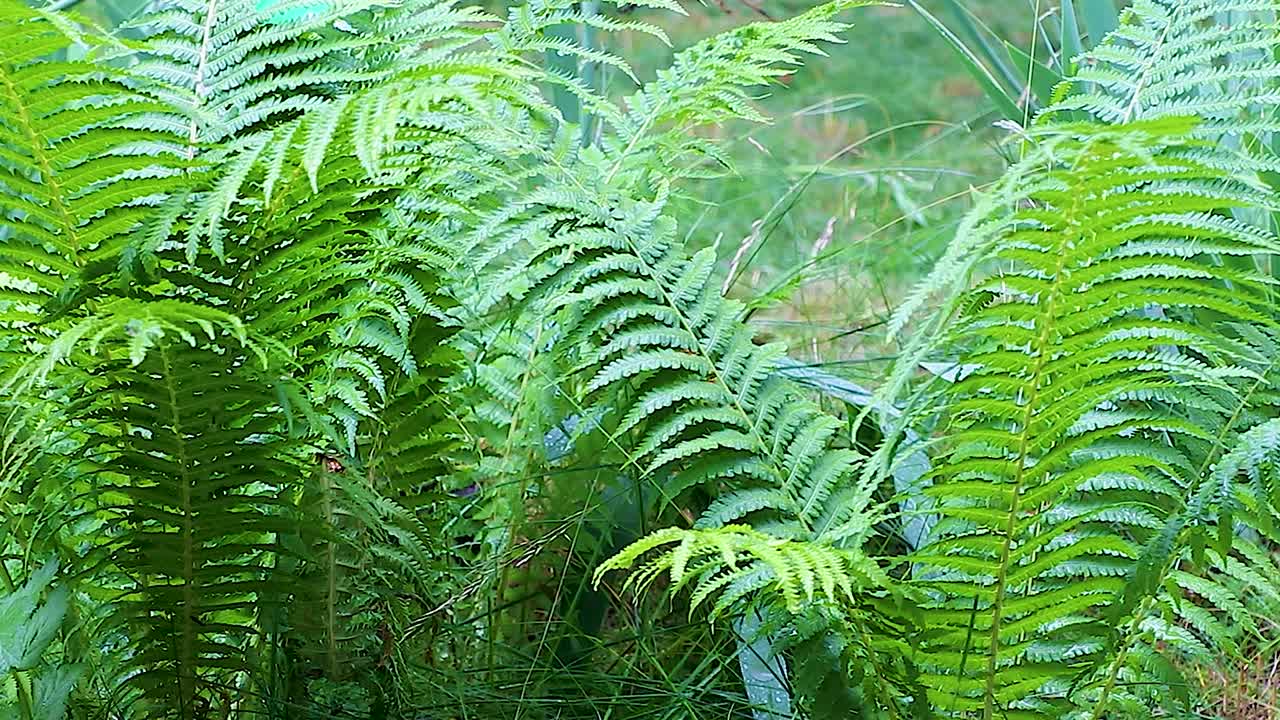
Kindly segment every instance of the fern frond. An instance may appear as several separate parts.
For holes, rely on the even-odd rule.
[[[1187,418],[1199,414],[1226,418],[1231,404],[1209,398],[1232,395],[1239,380],[1253,377],[1254,354],[1231,337],[1200,327],[1194,313],[1206,309],[1233,322],[1269,325],[1267,282],[1261,275],[1209,262],[1208,256],[1273,253],[1277,245],[1268,235],[1219,214],[1263,200],[1255,187],[1197,156],[1193,122],[1168,118],[1108,128],[1084,125],[1045,126],[1031,133],[1038,147],[1009,175],[1018,185],[997,187],[998,209],[983,207],[953,247],[953,261],[941,264],[933,288],[994,262],[1002,271],[958,296],[942,333],[943,352],[957,353],[969,372],[943,388],[946,448],[929,474],[940,520],[930,543],[915,556],[918,580],[947,600],[930,613],[932,629],[924,641],[934,706],[984,716],[1058,717],[1071,706],[1065,694],[1072,678],[1108,652],[1109,629],[1095,617],[1115,604],[1148,539],[1176,512],[1198,477],[1178,438],[1200,439],[1206,430]]]
[[[128,683],[156,716],[197,717],[200,698],[217,697],[219,686],[252,669],[246,651],[257,596],[267,589],[265,558],[274,532],[289,524],[289,507],[280,495],[292,475],[287,442],[274,432],[279,422],[260,398],[274,396],[272,372],[263,363],[265,350],[248,337],[240,321],[218,310],[171,300],[148,302],[120,300],[103,304],[100,312],[76,324],[52,342],[34,379],[71,359],[93,380],[72,400],[72,415],[92,431],[92,440],[79,448],[84,461],[102,465],[96,508],[112,530],[101,542],[111,549],[113,562],[130,578],[120,601],[135,632]]]
[[[76,303],[78,291],[72,281],[89,268],[110,268],[131,234],[167,196],[182,191],[192,179],[180,154],[180,139],[166,131],[134,128],[139,119],[166,106],[142,91],[136,77],[87,60],[51,60],[55,55],[70,50],[75,39],[68,35],[64,23],[14,1],[0,4],[0,34],[7,40],[0,52],[0,324],[32,330],[31,324],[53,310],[53,301]],[[77,37],[89,43],[94,38],[86,33]]]
[[[383,6],[371,0],[347,0],[319,4],[305,0],[284,0],[266,5],[255,0],[183,0],[166,4],[157,11],[143,16],[136,24],[149,36],[134,66],[137,73],[157,79],[173,89],[167,96],[171,110],[170,122],[179,126],[193,154],[198,147],[215,148],[219,143],[294,116],[332,97],[335,89],[367,83],[386,75],[386,57],[396,55],[389,36],[340,30],[334,24]]]
[[[737,120],[768,121],[753,105],[748,89],[765,85],[792,71],[804,54],[824,55],[821,43],[840,43],[839,35],[847,26],[835,19],[842,12],[871,3],[861,0],[843,0],[825,3],[782,22],[750,24],[709,38],[679,53],[670,67],[659,71],[657,79],[628,98],[626,115],[613,121],[614,132],[607,136],[602,148],[610,166],[606,179],[635,165],[635,155],[660,157],[668,169],[679,169],[692,160],[703,158],[710,147],[689,136],[688,128]]]
[[[676,241],[673,224],[660,216],[662,198],[652,203],[635,204],[621,220],[602,216],[594,204],[533,206],[544,217],[575,215],[582,219],[554,234],[533,235],[529,262],[514,274],[536,283],[519,300],[529,307],[558,314],[563,347],[577,356],[589,414],[609,413],[612,439],[628,450],[628,464],[644,475],[662,478],[667,491],[674,494],[692,485],[710,482],[775,489],[781,509],[777,534],[837,541],[849,538],[833,534],[840,525],[826,499],[853,475],[857,454],[828,446],[837,426],[806,400],[795,384],[773,373],[782,354],[779,346],[754,344],[751,331],[741,325],[741,306],[722,298],[710,272],[714,255],[709,249],[686,259]],[[485,242],[508,247],[526,237],[534,213],[509,218],[504,225],[484,224]],[[720,521],[738,520],[750,512],[747,501],[735,512],[733,500],[722,499],[712,513]],[[571,201],[570,195],[549,197],[540,193],[547,203]]]
[[[688,587],[692,595],[691,611],[715,594],[733,586],[749,583],[758,591],[775,592],[785,598],[789,610],[798,613],[802,607],[819,600],[836,605],[855,601],[855,591],[884,586],[886,579],[876,563],[855,550],[838,549],[814,543],[782,540],[741,525],[726,525],[715,529],[695,530],[665,529],[641,540],[596,569],[597,582],[607,571],[628,569],[639,562],[639,568],[628,577],[625,587],[641,592],[662,574],[667,574],[674,589]],[[731,603],[719,602],[712,616],[726,609]],[[642,562],[640,558],[655,550],[660,551]]]
[[[1047,113],[1083,111],[1103,122],[1117,124],[1164,117],[1198,117],[1205,121],[1196,132],[1208,135],[1255,133],[1275,128],[1264,109],[1276,103],[1280,65],[1272,51],[1280,36],[1272,19],[1280,5],[1270,0],[1137,0],[1124,16],[1124,22],[1093,50],[1085,53],[1070,84],[1083,89],[1048,109]],[[1238,22],[1221,23],[1216,18],[1237,17]]]

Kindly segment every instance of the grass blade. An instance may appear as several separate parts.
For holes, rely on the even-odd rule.
[[[988,95],[996,104],[1001,112],[1007,119],[1021,121],[1023,115],[1015,100],[1005,89],[1000,82],[963,41],[943,23],[919,4],[916,0],[908,0],[909,5],[929,22],[935,29],[958,53],[966,68]]]
[[[1043,107],[1049,104],[1054,86],[1063,80],[1062,76],[1049,67],[1034,60],[1022,50],[1015,45],[1005,43],[1011,57],[1025,81],[1029,80],[1036,108]]]
[[[1072,61],[1084,52],[1077,16],[1073,0],[1062,0],[1061,11],[1062,16],[1059,67],[1064,74],[1070,73]]]
[[[1001,54],[996,46],[991,44],[983,33],[974,23],[969,13],[958,0],[945,0],[960,27],[961,32],[966,35],[995,70],[995,73],[1009,86],[1020,92],[1023,86],[1023,82]]]

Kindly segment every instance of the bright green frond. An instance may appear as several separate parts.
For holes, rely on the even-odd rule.
[[[939,518],[932,540],[915,556],[917,580],[947,599],[924,641],[926,671],[937,676],[935,705],[997,718],[1008,712],[1056,718],[1087,695],[1066,696],[1071,681],[1110,650],[1111,630],[1097,615],[1120,600],[1113,579],[1133,573],[1144,544],[1176,513],[1197,475],[1176,456],[1205,432],[1188,418],[1215,408],[1224,420],[1230,408],[1204,402],[1253,378],[1254,355],[1222,333],[1206,332],[1200,318],[1270,325],[1267,282],[1257,273],[1225,268],[1213,261],[1214,253],[1274,253],[1273,238],[1222,215],[1257,202],[1258,190],[1225,170],[1197,159],[1194,123],[1174,118],[1116,126],[1048,125],[1034,132],[1031,152],[972,218],[927,287],[942,288],[983,267],[1000,271],[953,300],[954,314],[930,351],[957,355],[966,372],[940,390],[946,447],[933,458],[931,493]]]

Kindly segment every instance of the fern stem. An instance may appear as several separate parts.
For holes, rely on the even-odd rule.
[[[530,379],[534,373],[535,362],[540,344],[544,325],[538,322],[525,362],[525,366],[517,396],[517,402],[523,404]],[[489,627],[487,652],[488,658],[487,664],[492,678],[498,621],[496,611],[489,617]],[[517,405],[517,411],[513,416],[504,447],[503,458],[508,459],[512,457],[521,416]],[[495,563],[501,562],[502,552],[513,546],[521,524],[513,517],[508,530],[507,547],[495,554]],[[517,501],[522,509],[531,474],[525,466],[520,479]],[[505,592],[509,581],[511,563],[505,563],[498,574],[499,578],[498,587],[499,592]],[[532,454],[527,454],[525,459],[527,464]],[[523,513],[519,519],[523,520]]]
[[[156,346],[162,365],[164,382],[169,402],[170,418],[176,447],[179,472],[179,502],[182,518],[182,606],[179,611],[181,636],[176,669],[180,709],[183,718],[193,720],[192,707],[194,696],[194,613],[195,595],[193,586],[194,574],[194,506],[185,437],[182,430],[183,422],[173,378],[167,343],[162,341]]]
[[[329,679],[336,680],[338,675],[337,626],[337,598],[338,590],[337,571],[338,567],[335,543],[330,538],[326,543],[325,561],[326,581],[325,615],[326,649],[326,665]],[[322,459],[319,465],[322,509],[328,531],[335,532],[335,525],[332,496],[333,487]]]
[[[1163,59],[1160,52],[1167,41],[1168,34],[1176,23],[1172,20],[1166,23],[1153,51],[1149,55],[1138,80],[1134,88],[1132,97],[1127,105],[1120,123],[1129,123],[1133,118],[1138,108],[1138,104],[1141,94],[1149,82],[1158,60]],[[1181,12],[1181,8],[1176,5],[1172,11],[1175,15]]]
[[[202,30],[202,38],[198,53],[197,65],[194,77],[194,90],[197,102],[202,103],[209,92],[205,84],[208,62],[208,58],[212,37],[213,27],[216,23],[218,0],[209,0]],[[198,121],[194,114],[189,122],[187,160],[194,159],[199,131]]]

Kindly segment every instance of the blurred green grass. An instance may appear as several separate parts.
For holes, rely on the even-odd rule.
[[[933,264],[968,205],[968,189],[992,181],[1004,166],[991,106],[945,41],[913,9],[881,6],[853,10],[846,44],[828,47],[829,57],[814,57],[758,104],[775,121],[769,126],[732,125],[708,130],[724,139],[736,172],[693,184],[678,203],[681,220],[696,244],[718,243],[723,264],[736,278],[729,292],[762,305],[752,316],[767,334],[787,340],[796,358],[845,368],[845,375],[860,376],[888,351],[878,326],[900,296]],[[654,13],[645,17],[666,29],[676,50],[732,26],[765,19],[738,0],[725,0],[726,5],[687,3],[687,18]],[[1014,0],[970,0],[969,10],[998,33],[1025,47],[1031,36],[1033,4]],[[607,41],[632,64],[643,81],[669,62],[674,51],[651,39],[623,36]],[[796,0],[763,4],[773,18],[789,17],[818,3]],[[610,91],[628,91],[629,81],[613,76]]]

